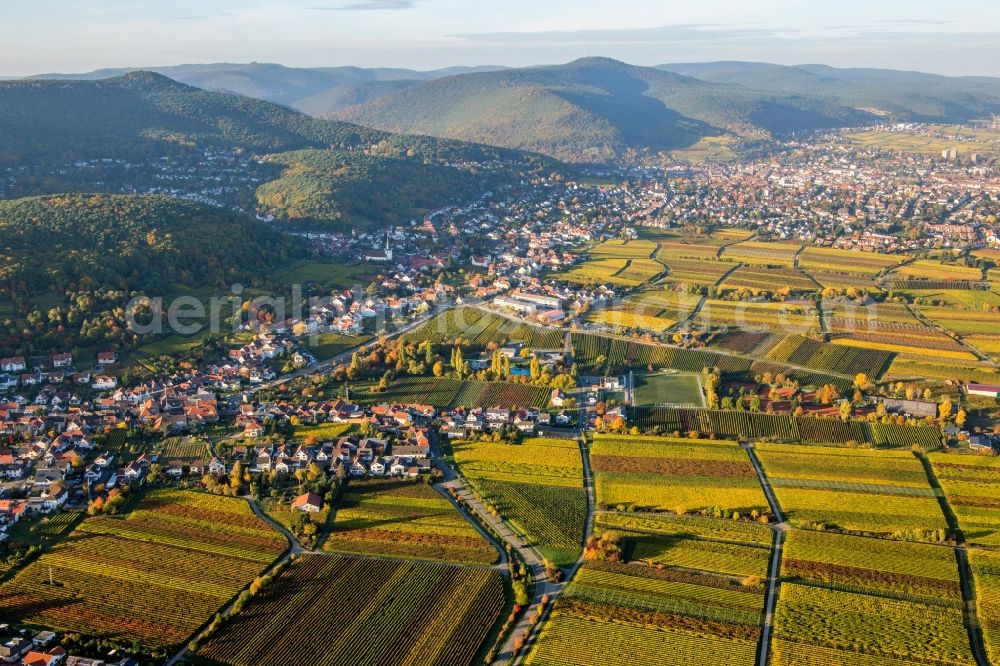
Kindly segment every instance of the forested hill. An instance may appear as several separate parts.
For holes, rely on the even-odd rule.
[[[177,283],[192,287],[207,286],[227,287],[235,282],[250,284],[306,252],[300,242],[252,218],[182,200],[159,196],[94,194],[49,196],[0,201],[0,295],[16,299],[24,294],[107,289],[161,294]]]
[[[137,72],[111,79],[94,81],[30,80],[0,82],[0,197],[21,197],[71,191],[162,192],[189,194],[233,209],[252,210],[258,186],[281,176],[281,183],[265,190],[267,209],[278,218],[299,223],[363,224],[407,221],[420,213],[543,170],[547,173],[561,166],[547,157],[504,148],[426,136],[401,135],[340,122],[318,119],[270,102],[190,87],[154,73]],[[267,156],[305,150],[330,152],[329,156],[313,155],[312,163],[338,164],[338,169],[326,169],[318,189],[315,178],[297,178],[278,167],[258,167],[255,161],[283,164],[288,160]],[[229,166],[227,173],[204,156],[217,149],[240,159],[242,167]],[[285,200],[296,205],[295,210],[285,209]],[[216,175],[227,180],[217,185]]]
[[[737,85],[756,90],[809,96],[855,107],[876,110],[898,120],[938,122],[954,122],[987,118],[1000,112],[1000,78],[984,77],[953,77],[915,72],[866,68],[837,68],[820,65],[789,66],[763,63],[725,61],[719,62],[669,64],[656,67],[662,70],[720,84]]]
[[[433,80],[334,114],[339,119],[392,131],[420,133],[536,151],[572,162],[602,162],[637,152],[657,152],[690,145],[703,136],[733,132],[743,134],[778,133],[859,124],[872,120],[875,116],[832,102],[796,95],[756,91],[739,86],[715,84],[651,68],[634,66],[604,58],[587,58],[563,65],[467,74]]]
[[[486,156],[507,159],[524,158],[515,152],[459,142],[400,136],[343,123],[317,119],[278,105],[252,98],[197,89],[150,72],[133,72],[117,78],[96,81],[26,80],[0,82],[0,166],[16,167],[30,164],[94,158],[144,158],[171,149],[214,146],[243,148],[258,154],[308,148],[358,149],[381,143],[404,152],[418,150],[426,160],[456,160]]]

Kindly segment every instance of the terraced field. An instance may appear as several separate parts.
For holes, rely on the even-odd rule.
[[[469,666],[504,607],[503,583],[499,573],[493,570],[377,559],[331,556],[303,556],[257,595],[197,652],[212,663],[233,666],[279,666],[302,663],[306,654],[309,662],[341,666],[371,666],[386,664]]]
[[[455,510],[451,503],[426,484],[405,480],[370,480],[366,481],[352,481],[338,506],[333,527],[324,544],[324,550],[338,553],[386,556],[462,564],[492,564],[497,558],[497,551],[470,523]]]
[[[489,504],[529,538],[543,555],[560,566],[568,566],[578,560],[585,532],[587,508],[587,498],[583,483],[583,463],[578,443],[574,440],[534,438],[517,445],[477,442],[458,442],[453,445],[455,461],[462,474]]]
[[[183,642],[287,548],[287,540],[254,515],[246,501],[184,491],[159,490],[148,493],[127,517],[94,517],[83,522],[65,539],[0,587],[0,614],[8,620],[129,643],[136,640],[153,649],[175,646]]]

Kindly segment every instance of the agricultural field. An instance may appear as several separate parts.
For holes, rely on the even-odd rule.
[[[685,148],[671,150],[669,154],[672,159],[682,163],[690,164],[726,163],[736,159],[736,154],[732,147],[734,139],[728,135],[702,137],[694,144]]]
[[[561,331],[515,321],[474,308],[463,307],[451,309],[438,315],[422,326],[405,334],[402,338],[409,343],[429,342],[448,344],[461,340],[476,348],[485,348],[490,341],[500,345],[513,341],[519,341],[534,349],[561,349],[563,341],[563,335]]]
[[[596,434],[591,450],[591,464],[594,471],[598,505],[607,507],[628,506],[649,510],[683,513],[705,511],[718,507],[728,514],[737,511],[745,514],[755,510],[766,512],[768,505],[751,462],[745,451],[734,442],[658,437],[638,437]]]
[[[588,255],[593,258],[615,258],[638,259],[642,258],[649,259],[657,252],[658,243],[647,240],[632,240],[610,239],[589,250]]]
[[[812,447],[807,448],[774,444],[758,444],[756,450],[780,505],[792,524],[808,527],[817,526],[860,534],[894,538],[940,539],[947,527],[943,513],[921,463],[912,453],[905,451],[876,451],[852,449]]]
[[[551,390],[543,387],[507,382],[489,382],[430,377],[405,377],[395,381],[385,390],[367,395],[358,395],[358,401],[374,404],[428,404],[438,408],[470,407],[525,408],[545,408],[551,399]]]
[[[307,338],[309,351],[320,361],[326,360],[338,355],[343,352],[363,344],[371,339],[369,336],[362,336],[344,335],[329,333],[325,333],[316,335],[314,341]]]
[[[974,582],[977,601],[977,610],[989,659],[993,664],[1000,663],[1000,554],[988,551],[972,551],[969,556]]]
[[[753,265],[794,267],[796,257],[802,248],[800,244],[757,241],[744,241],[727,247],[721,253],[721,258],[731,261],[735,261]]]
[[[354,424],[350,423],[342,423],[327,422],[316,425],[301,425],[293,426],[293,430],[295,439],[301,441],[308,439],[312,439],[318,442],[327,442],[336,440],[347,434],[354,428]]]
[[[159,649],[179,645],[250,582],[288,547],[286,539],[255,516],[246,501],[184,491],[161,490],[148,493],[127,517],[95,517],[85,520],[69,536],[0,587],[0,614],[12,621],[131,643],[138,639],[146,648]]]
[[[715,244],[694,242],[665,241],[659,243],[659,248],[655,258],[664,263],[668,263],[673,259],[684,259],[704,261],[716,261],[719,251],[719,246]]]
[[[772,294],[785,290],[790,294],[801,294],[819,291],[820,285],[801,271],[793,268],[772,268],[757,266],[743,265],[723,280],[719,286],[719,292],[732,291],[746,291],[755,295]]]
[[[975,361],[976,357],[952,338],[922,323],[905,305],[885,303],[868,306],[849,306],[839,303],[824,303],[824,318],[834,344],[905,354],[913,356]]]
[[[804,250],[799,260],[799,267],[809,272],[816,271],[835,274],[847,273],[868,276],[875,276],[889,268],[908,259],[907,255],[891,255],[878,253],[815,247],[810,246]]]
[[[426,484],[405,480],[371,480],[367,481],[351,481],[337,509],[334,525],[324,544],[324,550],[336,553],[385,556],[463,564],[493,565],[497,558],[497,551],[467,520],[456,511],[451,502]]]
[[[867,445],[879,448],[909,448],[916,444],[926,449],[934,449],[940,446],[940,434],[935,427],[874,423],[863,421],[842,421],[834,419],[743,411],[693,409],[658,407],[636,407],[633,414],[633,423],[643,430],[657,429],[661,432],[695,433],[753,441],[757,440],[799,442],[806,444]]]
[[[718,248],[707,248],[712,254],[703,259],[682,258],[671,251],[663,250],[657,255],[658,260],[667,265],[670,273],[660,282],[674,286],[686,285],[701,287],[708,287],[718,284],[720,280],[735,269],[736,265],[718,261],[715,257]]]
[[[950,136],[932,136],[881,130],[869,130],[844,135],[852,142],[863,147],[929,155],[939,155],[945,150],[956,148],[960,157],[975,152],[987,154],[997,149],[987,141],[955,141],[954,134]]]
[[[588,318],[588,321],[623,329],[639,329],[660,333],[672,327],[689,316],[699,303],[700,297],[669,291],[644,291],[627,298],[612,307],[593,311]]]
[[[965,538],[970,544],[995,548],[1000,546],[1000,458],[992,456],[968,455],[934,452],[929,455],[932,467],[954,513]]]
[[[353,266],[347,266],[337,263],[303,260],[274,274],[273,279],[277,282],[288,286],[312,284],[328,291],[352,288],[356,286],[364,287],[382,269],[369,264],[361,264]]]
[[[788,302],[784,303],[707,300],[694,320],[697,327],[705,330],[722,327],[754,332],[775,332],[789,334],[807,335],[818,332],[820,327],[818,312],[811,302]]]
[[[574,440],[534,438],[517,445],[480,442],[458,442],[453,445],[454,459],[462,474],[470,482],[483,498],[512,524],[532,540],[541,554],[559,566],[568,566],[576,561],[580,553],[586,527],[587,497],[583,482],[583,464],[579,444]]]
[[[875,294],[883,292],[881,288],[875,280],[868,276],[849,273],[839,273],[807,269],[808,275],[825,289],[833,289],[848,292],[853,289],[859,293],[864,292]]]
[[[765,358],[778,362],[807,367],[812,369],[852,376],[862,372],[873,380],[878,379],[887,370],[893,355],[889,352],[829,344],[798,336],[787,336],[766,352]]]
[[[568,271],[550,274],[550,279],[587,285],[608,284],[626,287],[637,287],[652,280],[666,270],[664,265],[652,259],[628,259],[620,258],[611,258],[589,259],[583,263],[569,269]]]
[[[250,600],[242,612],[230,619],[196,654],[212,663],[233,666],[282,666],[300,662],[307,653],[310,662],[338,666],[373,666],[379,664],[469,666],[504,607],[503,582],[498,572],[487,569],[367,558],[307,555],[295,560],[291,566]]]
[[[952,264],[948,264],[929,259],[918,259],[893,269],[889,276],[891,280],[907,282],[920,281],[931,281],[936,283],[954,281],[969,281],[974,282],[982,280],[983,274],[981,268]],[[929,288],[941,288],[935,285]]]
[[[775,615],[772,663],[778,666],[806,664],[975,664],[962,616],[963,604],[955,552],[949,547],[882,540],[836,534],[795,530],[789,531],[782,563],[783,580]]]
[[[704,407],[705,403],[699,375],[694,374],[661,373],[641,373],[633,375],[634,387],[634,399],[636,405],[667,405],[679,407]]]
[[[956,379],[991,384],[1000,383],[1000,375],[992,367],[974,362],[951,361],[944,359],[938,361],[897,356],[891,365],[886,375],[887,378],[896,377],[908,377],[950,379]]]
[[[160,451],[160,458],[167,462],[177,461],[188,465],[192,463],[208,459],[209,455],[208,445],[205,441],[188,437],[176,437],[165,440]]]
[[[588,371],[614,373],[632,368],[645,369],[649,367],[674,369],[685,372],[699,372],[706,368],[718,367],[725,372],[747,372],[752,362],[748,359],[700,350],[688,350],[590,334],[572,333],[572,341],[575,361]]]
[[[752,666],[759,640],[765,589],[759,580],[765,576],[770,557],[772,536],[770,529],[756,523],[669,514],[599,513],[595,520],[598,535],[609,529],[619,536],[623,562],[589,559],[556,603],[525,663],[536,665],[580,666],[618,666],[623,663],[700,665],[709,664]]]

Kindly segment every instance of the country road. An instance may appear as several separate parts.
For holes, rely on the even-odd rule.
[[[767,582],[767,589],[763,627],[758,654],[758,666],[767,666],[769,659],[769,652],[771,636],[773,627],[773,618],[780,586],[780,571],[785,534],[789,528],[782,513],[779,505],[754,449],[753,445],[746,442],[741,442],[741,446],[745,449],[756,472],[776,522],[772,527],[774,540]]]

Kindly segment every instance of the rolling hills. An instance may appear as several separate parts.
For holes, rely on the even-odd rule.
[[[807,96],[755,91],[739,86],[712,83],[661,70],[634,66],[604,58],[587,58],[563,65],[474,73],[435,79],[332,115],[339,119],[390,131],[419,133],[536,151],[571,162],[601,162],[635,152],[655,153],[693,144],[701,137],[733,132],[744,135],[772,134],[864,123],[873,117],[856,109]]]
[[[381,84],[392,83],[396,89],[431,79],[464,73],[502,69],[498,67],[454,67],[431,71],[421,71],[399,68],[366,68],[346,66],[336,67],[302,68],[288,67],[277,63],[225,63],[191,64],[158,67],[105,69],[79,74],[41,74],[30,78],[52,80],[95,80],[119,77],[137,71],[148,71],[163,75],[184,84],[208,90],[232,93],[273,102],[308,112],[308,107],[316,104],[314,96],[335,98],[357,96],[357,90],[370,89],[369,96],[389,89]],[[335,108],[331,106],[324,109],[327,113]]]
[[[24,80],[0,82],[0,169],[15,169],[22,182],[36,183],[18,196],[94,189],[90,180],[84,187],[61,176],[67,165],[79,160],[129,161],[129,190],[144,191],[161,183],[148,167],[168,156],[188,165],[199,165],[206,150],[221,149],[249,155],[266,162],[265,156],[303,150],[332,151],[341,169],[327,172],[323,191],[312,190],[312,209],[337,209],[338,215],[323,214],[318,219],[328,222],[395,220],[460,196],[471,194],[535,169],[556,167],[550,159],[517,151],[438,138],[399,135],[340,122],[318,119],[279,105],[253,98],[202,90],[151,72],[134,72],[115,78],[95,81],[65,80]],[[280,210],[272,187],[268,207],[279,218],[305,220],[301,205],[293,216]],[[328,196],[350,196],[350,201],[318,200]],[[268,177],[282,177],[283,168],[276,168]],[[477,169],[474,164],[494,164],[491,170]],[[30,182],[25,169],[36,169]]]
[[[658,69],[719,84],[736,85],[755,90],[808,96],[854,107],[874,110],[899,120],[918,121],[958,121],[986,118],[1000,112],[1000,79],[985,77],[951,77],[915,72],[861,68],[845,69],[819,65],[786,66],[763,63],[737,62],[711,62],[660,65]]]

